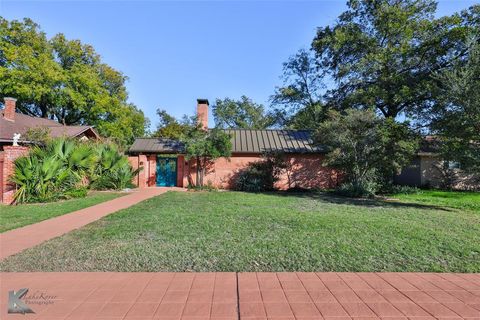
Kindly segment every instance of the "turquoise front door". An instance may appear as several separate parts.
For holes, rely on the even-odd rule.
[[[177,158],[167,158],[157,157],[156,178],[156,185],[159,186],[168,186],[166,187],[176,186],[177,174]]]

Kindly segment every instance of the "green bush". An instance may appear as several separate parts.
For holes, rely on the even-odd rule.
[[[259,192],[273,190],[273,181],[272,176],[263,164],[253,164],[248,167],[237,174],[236,178],[234,182],[234,189],[238,191],[255,192]]]
[[[189,184],[188,186],[188,190],[195,191],[207,191],[211,192],[214,191],[218,191],[218,188],[213,185],[212,181],[208,180],[207,185],[201,186],[197,186]]]
[[[88,188],[86,186],[82,186],[71,190],[69,190],[65,192],[65,196],[68,198],[83,198],[87,196],[88,192]]]
[[[54,201],[65,196],[65,192],[75,187],[79,180],[77,176],[71,172],[68,168],[64,167],[62,161],[52,154],[44,157],[40,157],[33,151],[29,156],[18,158],[15,162],[15,168],[14,173],[10,180],[17,185],[17,190],[14,196],[15,202],[43,202]]]
[[[372,181],[362,181],[357,183],[349,182],[341,184],[336,190],[335,192],[340,195],[348,197],[361,198],[370,198],[374,197],[378,188],[378,184]]]
[[[92,174],[90,175],[91,187],[97,190],[103,190],[112,189],[119,190],[134,186],[131,181],[136,174],[138,174],[139,170],[133,170],[128,160],[128,158],[120,154],[118,150],[114,145],[108,144],[97,144],[94,148],[95,153],[98,160]]]
[[[114,145],[98,143],[92,144],[62,138],[49,141],[46,145],[41,147],[37,146],[32,149],[27,156],[16,159],[14,172],[11,178],[11,182],[16,183],[17,189],[13,199],[18,203],[33,202],[47,202],[65,198],[86,196],[88,187],[101,190],[110,189],[119,190],[131,186],[131,180],[138,171],[132,170],[127,158],[119,153]],[[87,181],[90,185],[84,186]]]
[[[275,189],[275,184],[279,179],[280,175],[287,167],[287,163],[282,154],[273,152],[262,154],[262,161],[250,163],[248,167],[241,171],[235,176],[233,185],[235,190],[239,191],[254,192],[271,191]]]

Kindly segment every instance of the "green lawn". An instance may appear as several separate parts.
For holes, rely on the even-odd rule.
[[[404,202],[409,202],[426,204],[437,205],[453,208],[474,211],[480,213],[480,192],[454,192],[430,190],[421,190],[417,193],[409,194],[397,194],[392,197],[397,198]]]
[[[121,193],[107,192],[94,192],[86,197],[51,203],[39,204],[24,204],[16,206],[6,206],[0,205],[0,233],[9,230],[24,226],[81,209],[109,200],[113,199],[122,195]]]
[[[2,261],[0,267],[4,271],[415,271],[448,272],[480,272],[480,215],[471,211],[420,204],[396,203],[348,199],[325,194],[254,194],[231,192],[170,192],[108,216],[94,223]]]

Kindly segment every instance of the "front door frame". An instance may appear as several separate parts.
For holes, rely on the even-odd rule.
[[[171,156],[167,156],[157,155],[156,164],[156,186],[167,187],[176,187],[177,185],[178,163],[177,157]],[[173,172],[169,170],[169,177],[164,177],[164,181],[166,182],[162,182],[159,178],[160,178],[160,170],[159,172],[160,167],[159,163],[161,159],[167,161],[167,165],[169,165],[170,169],[174,168]],[[174,166],[168,164],[169,161],[174,162]]]

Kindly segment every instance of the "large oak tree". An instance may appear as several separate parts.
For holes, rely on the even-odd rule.
[[[467,55],[466,38],[479,28],[478,20],[480,6],[475,6],[462,12],[447,16],[436,18],[437,2],[432,0],[349,0],[347,11],[341,14],[334,25],[319,28],[313,43],[313,47],[319,68],[327,72],[335,82],[335,86],[329,93],[328,98],[332,105],[338,108],[368,108],[373,107],[386,117],[395,118],[402,114],[417,120],[436,102],[435,79],[431,76],[436,72],[452,67],[457,59],[461,59]]]
[[[127,102],[128,96],[125,85],[126,76],[103,62],[92,46],[84,44],[77,40],[69,40],[61,33],[49,39],[36,23],[29,19],[8,21],[0,16],[0,97],[11,96],[17,98],[18,110],[26,114],[52,119],[67,125],[94,125],[101,135],[111,138],[122,144],[130,143],[134,137],[143,135],[147,121],[142,112],[134,105]]]

